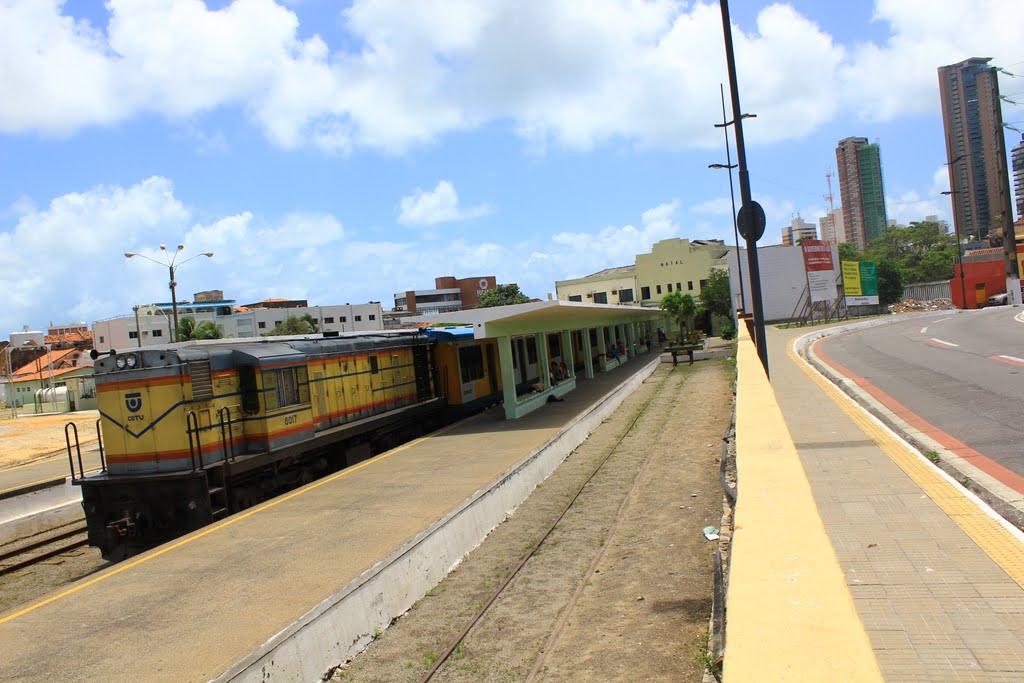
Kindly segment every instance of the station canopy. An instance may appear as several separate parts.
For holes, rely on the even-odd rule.
[[[665,313],[661,309],[632,306],[582,303],[553,300],[484,308],[480,308],[406,318],[408,322],[451,325],[467,325],[473,327],[473,338],[480,339],[606,326],[639,322],[659,322],[664,320]]]

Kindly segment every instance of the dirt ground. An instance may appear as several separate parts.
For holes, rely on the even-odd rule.
[[[712,554],[718,543],[704,539],[703,528],[720,524],[724,500],[717,473],[722,440],[732,411],[731,370],[727,361],[715,360],[674,368],[664,363],[538,489],[440,584],[375,639],[365,651],[333,672],[332,682],[420,681],[553,522],[580,488],[584,489],[556,528],[435,675],[434,681],[701,681],[713,590]]]
[[[5,412],[0,418],[0,442],[3,446],[0,450],[0,469],[6,469],[58,453],[63,455],[66,451],[64,429],[67,422],[74,422],[77,427],[80,443],[84,445],[96,442],[96,421],[99,415],[97,410],[69,413],[20,416],[12,419],[9,412]]]

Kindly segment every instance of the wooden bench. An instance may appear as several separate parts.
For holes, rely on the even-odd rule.
[[[670,346],[666,349],[671,353],[674,367],[678,365],[678,354],[683,353],[687,353],[689,360],[689,364],[692,365],[694,361],[694,351],[701,350],[703,349],[703,344],[697,345],[681,345]]]

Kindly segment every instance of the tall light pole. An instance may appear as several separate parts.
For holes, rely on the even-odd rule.
[[[739,164],[732,164],[731,157],[731,151],[729,142],[728,127],[734,123],[727,119],[724,95],[724,86],[720,82],[720,92],[722,107],[723,123],[715,124],[715,128],[722,128],[724,133],[727,156],[727,161],[726,165],[718,164],[709,164],[710,169],[728,169],[729,176],[730,195],[734,228],[734,237],[736,245],[736,254],[741,300],[740,310],[744,312],[746,304],[743,281],[743,273],[739,247],[739,239],[732,169],[737,168]],[[756,114],[743,114],[740,118],[756,118]]]
[[[752,198],[742,125],[742,117],[728,4],[728,0],[720,0],[727,67],[729,77],[734,129],[736,139],[737,157],[741,198],[741,206],[740,229],[744,236],[747,245],[748,269],[752,293],[753,318],[757,351],[766,375],[770,378],[767,343],[766,343],[763,305],[757,249],[757,241],[763,234],[765,223],[763,208]]]
[[[962,259],[962,249],[955,205],[955,195],[959,193],[954,190],[940,192],[941,194],[950,196],[951,201],[954,205],[953,217],[954,231],[957,248],[957,262],[959,266],[960,285],[962,300],[962,309],[968,309],[965,292],[964,275],[964,265]]]
[[[8,396],[12,410],[12,418],[17,418],[17,405],[15,395],[14,376],[11,358],[12,347],[9,341],[7,348],[6,349],[7,361],[7,368],[9,379],[9,388],[10,396]]]
[[[962,309],[968,309],[965,292],[964,275],[964,265],[962,259],[962,249],[959,229],[958,212],[956,202],[956,196],[960,191],[953,190],[951,185],[951,190],[940,193],[949,196],[951,200],[951,207],[953,211],[953,224],[955,237],[957,245],[957,256],[960,269],[960,279],[962,302]],[[966,158],[967,154],[962,154],[946,164],[952,178],[952,169],[955,164]],[[949,146],[949,141],[947,135],[947,146]]]
[[[165,253],[166,262],[162,263],[143,254],[132,252],[124,252],[125,258],[131,258],[137,256],[162,266],[166,265],[169,272],[169,286],[172,299],[173,321],[172,343],[178,341],[178,314],[176,296],[176,287],[175,274],[176,268],[200,256],[213,257],[214,252],[204,252],[193,256],[179,263],[175,263],[177,257],[180,252],[184,250],[184,245],[179,244],[174,252],[169,252],[165,245],[161,244],[159,249]]]

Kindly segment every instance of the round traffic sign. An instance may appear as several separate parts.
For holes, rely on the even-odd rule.
[[[744,204],[738,212],[738,229],[741,236],[745,239],[753,239],[755,242],[763,236],[766,226],[766,217],[763,209],[757,201],[752,201],[748,204]]]

